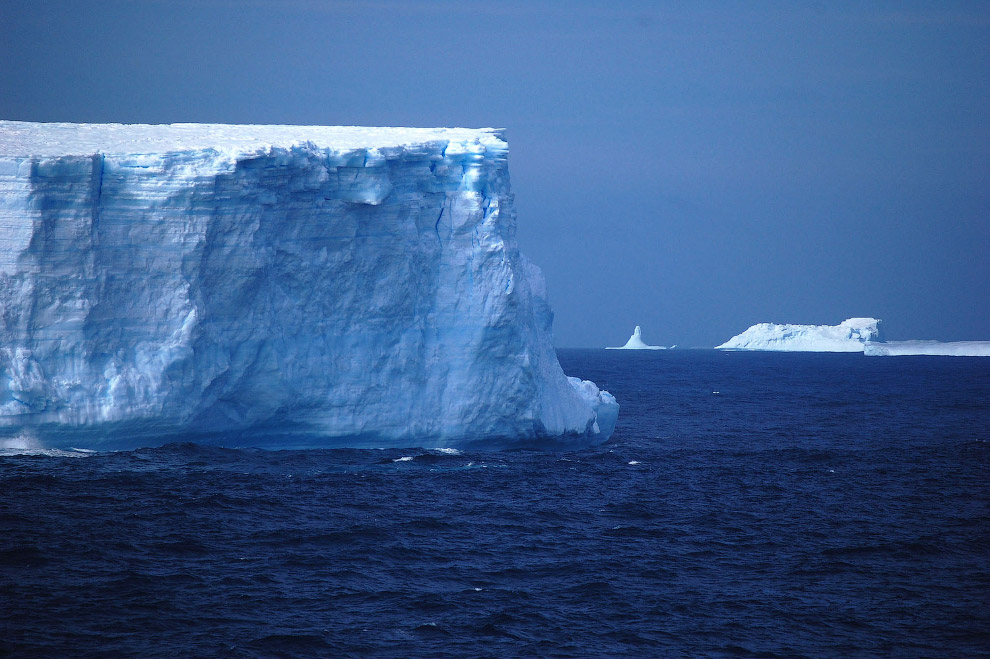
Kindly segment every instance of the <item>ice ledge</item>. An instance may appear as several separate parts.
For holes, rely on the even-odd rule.
[[[614,396],[607,391],[599,389],[593,382],[574,377],[568,377],[568,381],[584,402],[590,406],[594,412],[595,418],[587,431],[587,435],[592,439],[599,437],[603,441],[609,438],[613,433],[618,416],[619,406]]]
[[[90,155],[100,153],[112,155],[181,152],[211,149],[232,154],[249,154],[274,148],[286,149],[307,145],[343,152],[361,149],[375,150],[439,142],[446,143],[449,152],[483,147],[490,155],[508,151],[503,129],[325,126],[200,124],[194,123],[154,124],[88,124],[27,122],[0,120],[0,157],[32,157]]]

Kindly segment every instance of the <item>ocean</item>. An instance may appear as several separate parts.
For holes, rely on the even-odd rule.
[[[203,447],[180,441],[158,448],[102,453],[4,454],[0,464],[0,656],[28,657],[990,657],[990,358],[866,357],[860,354],[725,353],[708,350],[640,352],[560,350],[564,372],[594,381],[617,396],[621,409],[616,433],[606,445],[570,452],[523,451],[347,450],[273,451]]]

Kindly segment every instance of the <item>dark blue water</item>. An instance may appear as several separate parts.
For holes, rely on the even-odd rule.
[[[600,448],[569,453],[511,452],[449,454],[420,450],[255,451],[197,447],[189,444],[85,457],[3,456],[0,466],[0,653],[13,656],[420,657],[833,656],[990,657],[990,360],[976,358],[868,358],[858,355],[561,351],[564,371],[594,380],[614,392],[623,407],[614,439]]]

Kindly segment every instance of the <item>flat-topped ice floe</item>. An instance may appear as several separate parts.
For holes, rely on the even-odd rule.
[[[0,359],[0,438],[31,435],[44,447],[120,448],[188,438],[231,445],[292,446],[493,446],[549,442],[565,446],[603,441],[612,433],[618,408],[614,398],[591,383],[565,377],[552,350],[551,315],[541,272],[518,252],[505,142],[499,130],[272,126],[44,124],[0,121]]]
[[[904,341],[877,343],[866,343],[865,348],[865,354],[871,356],[900,356],[921,355],[944,356],[972,356],[985,357],[990,356],[990,341],[975,341],[945,342],[918,340]]]
[[[762,323],[754,325],[715,348],[724,350],[788,351],[825,352],[863,352],[866,342],[878,340],[880,336],[879,325],[881,321],[874,318],[850,318],[835,326]]]
[[[666,346],[660,346],[648,345],[642,340],[641,327],[637,325],[634,329],[633,333],[628,340],[625,345],[617,347],[605,347],[609,350],[662,350],[667,349]]]

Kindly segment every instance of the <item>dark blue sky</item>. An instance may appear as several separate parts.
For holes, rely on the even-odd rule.
[[[81,2],[3,0],[0,7],[0,117],[19,120],[98,122],[196,122],[507,127],[521,247],[545,272],[550,288],[558,347],[621,345],[639,323],[648,342],[711,347],[757,322],[836,323],[850,316],[880,316],[889,339],[990,339],[990,4],[941,2],[499,2],[198,0]]]

